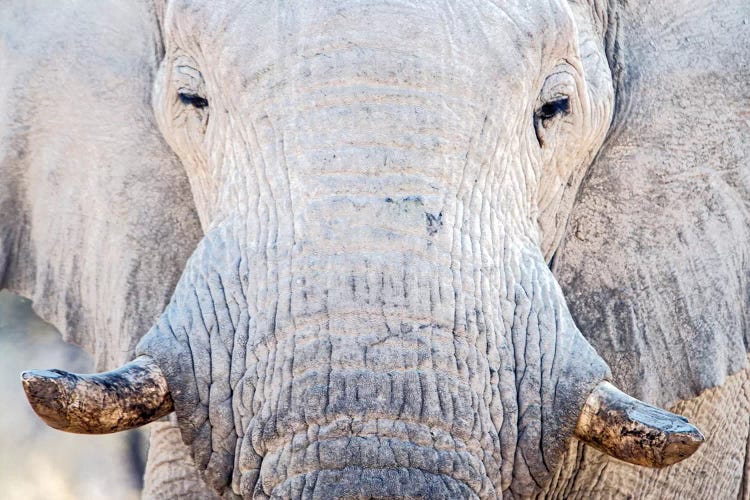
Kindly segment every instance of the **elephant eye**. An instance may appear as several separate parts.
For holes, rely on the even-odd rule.
[[[545,103],[537,112],[537,119],[543,122],[551,119],[557,116],[569,114],[570,106],[569,98],[564,97],[553,101]]]
[[[186,105],[190,105],[196,108],[201,109],[207,107],[209,103],[208,100],[196,94],[182,93],[178,93],[179,100]]]
[[[534,114],[534,126],[538,143],[542,148],[545,144],[545,139],[548,134],[548,127],[550,127],[551,121],[559,117],[567,115],[571,112],[571,105],[569,97],[557,97],[546,102],[537,109]]]

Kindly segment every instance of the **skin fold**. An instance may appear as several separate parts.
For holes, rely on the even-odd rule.
[[[154,428],[144,496],[278,498],[482,498],[551,496],[578,491],[617,496],[642,483],[655,498],[674,487],[635,468],[629,484],[602,472],[607,459],[570,441],[586,398],[602,380],[614,380],[627,392],[660,406],[695,397],[746,367],[748,181],[745,108],[748,65],[738,42],[727,43],[749,9],[737,0],[715,7],[666,0],[659,10],[644,2],[384,2],[295,1],[286,3],[185,0],[112,7],[71,4],[70,12],[56,15],[11,1],[0,49],[10,75],[0,80],[0,208],[0,285],[32,298],[37,311],[95,354],[102,370],[141,355],[154,360],[167,380],[176,415]],[[737,492],[738,467],[725,467],[732,480],[695,484],[692,494]],[[744,458],[747,433],[731,451]],[[719,299],[720,283],[729,283],[731,299]],[[28,23],[44,28],[29,41]],[[725,390],[745,391],[735,380]],[[684,408],[702,416],[699,403]],[[717,46],[716,59],[702,51]]]

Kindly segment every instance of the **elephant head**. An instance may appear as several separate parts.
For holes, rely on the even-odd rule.
[[[85,377],[58,371],[25,373],[22,380],[35,410],[52,426],[78,432],[109,432],[140,425],[175,411],[183,438],[208,483],[219,492],[247,497],[350,496],[486,497],[535,494],[548,480],[573,434],[613,455],[640,465],[665,466],[692,454],[703,438],[685,419],[636,400],[615,389],[605,356],[627,387],[663,404],[720,381],[738,364],[713,362],[715,373],[672,382],[665,396],[654,396],[656,371],[639,387],[636,355],[621,365],[616,353],[629,338],[645,343],[656,324],[662,353],[681,371],[710,331],[717,351],[724,349],[722,329],[741,323],[742,312],[728,307],[709,325],[696,324],[692,311],[673,322],[666,302],[703,289],[717,259],[728,276],[748,261],[698,256],[683,269],[661,270],[677,239],[684,249],[715,241],[717,253],[743,213],[730,206],[748,204],[739,174],[703,191],[719,209],[700,212],[707,217],[732,211],[734,219],[707,235],[680,218],[669,197],[693,182],[691,160],[681,155],[707,143],[699,122],[695,144],[676,145],[674,123],[655,120],[657,108],[671,118],[687,105],[645,98],[661,72],[672,78],[661,87],[693,88],[647,49],[661,33],[648,23],[657,16],[651,5],[602,1],[494,2],[264,2],[173,0],[154,3],[75,5],[70,23],[12,1],[7,24],[30,18],[47,29],[38,43],[15,49],[9,34],[10,76],[0,91],[23,99],[9,99],[4,122],[29,128],[8,127],[2,167],[15,174],[0,192],[0,203],[18,217],[0,220],[0,283],[34,298],[38,309],[98,355],[102,366],[134,353],[138,359],[113,372]],[[552,269],[561,277],[588,340],[579,331]],[[641,191],[649,174],[660,182],[654,191]],[[701,296],[689,295],[684,306],[704,307]],[[52,85],[65,95],[51,102],[47,93]],[[649,245],[637,231],[643,220]],[[642,297],[664,293],[650,305]],[[39,103],[29,111],[16,101]],[[30,69],[25,50],[39,63]],[[686,61],[696,53],[687,41]]]

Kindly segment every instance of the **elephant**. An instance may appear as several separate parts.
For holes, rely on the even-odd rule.
[[[21,379],[35,412],[52,426],[72,432],[111,432],[152,423],[145,498],[592,498],[731,498],[748,496],[750,393],[747,365],[750,288],[750,100],[750,4],[745,0],[562,0],[356,1],[62,0],[54,2],[5,1],[0,8],[0,287],[32,299],[35,311],[95,357],[99,375],[78,375],[56,370],[25,371]],[[684,417],[655,407],[669,407],[695,419],[706,438]]]

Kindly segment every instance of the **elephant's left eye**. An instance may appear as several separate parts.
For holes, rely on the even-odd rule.
[[[196,108],[201,109],[207,107],[209,104],[208,100],[201,96],[196,94],[184,93],[179,93],[178,95],[179,99],[183,104],[190,105]]]

